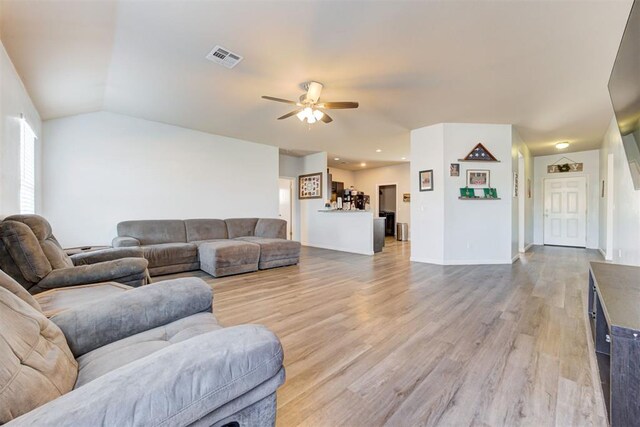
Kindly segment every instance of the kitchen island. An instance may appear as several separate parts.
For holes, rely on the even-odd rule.
[[[318,211],[323,215],[318,215],[314,238],[315,246],[335,250],[366,255],[371,255],[382,250],[384,239],[384,218],[375,218],[372,211],[350,210],[327,210]]]

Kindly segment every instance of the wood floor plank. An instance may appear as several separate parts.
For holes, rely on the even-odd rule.
[[[484,426],[531,426],[606,425],[604,406],[588,348],[585,306],[588,261],[601,258],[595,251],[553,247],[536,247],[512,265],[470,266],[441,266],[409,262],[410,243],[388,240],[383,252],[372,257],[304,247],[300,265],[217,279],[201,272],[164,276],[155,280],[186,276],[201,277],[214,288],[214,311],[221,324],[264,323],[280,337],[284,348],[287,381],[278,392],[277,426]]]

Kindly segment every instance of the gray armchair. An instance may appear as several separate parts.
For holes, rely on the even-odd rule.
[[[50,224],[43,217],[36,215],[13,215],[0,222],[0,268],[21,284],[32,294],[55,288],[101,282],[112,281],[135,287],[148,283],[147,263],[140,248],[119,248],[79,254],[69,257],[64,251],[53,234]]]
[[[39,311],[30,294],[10,291],[0,286],[0,319],[4,320],[0,333],[0,417],[0,422],[10,426],[52,425],[61,426],[93,425],[216,426],[273,426],[275,422],[277,388],[284,382],[283,353],[278,337],[262,326],[250,325],[222,328],[212,314],[212,289],[197,277],[160,282],[69,309],[47,320]]]

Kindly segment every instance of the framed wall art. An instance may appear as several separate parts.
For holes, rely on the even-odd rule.
[[[433,170],[424,170],[419,172],[419,191],[432,191],[433,189]]]
[[[466,175],[467,173],[467,188],[490,188],[490,170],[467,170]]]
[[[322,198],[322,172],[317,173],[313,173],[299,176],[299,181],[298,185],[299,191],[299,199],[315,199]]]
[[[460,164],[458,163],[451,163],[450,166],[450,176],[455,177],[459,176],[460,172]]]

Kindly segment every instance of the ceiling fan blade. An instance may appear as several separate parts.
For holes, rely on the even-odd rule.
[[[280,120],[288,118],[300,112],[302,110],[295,110],[282,116],[277,119]]]
[[[299,104],[298,103],[294,101],[268,96],[262,96],[263,99],[279,102],[295,105]]]
[[[358,108],[359,104],[358,102],[325,102],[317,104],[316,105],[317,108],[332,109],[347,109]]]
[[[314,103],[318,102],[323,86],[320,82],[311,81],[308,85],[308,91],[307,89],[306,99]]]
[[[329,123],[333,121],[333,120],[328,114],[324,113],[323,118],[322,116],[321,121],[325,123]]]

